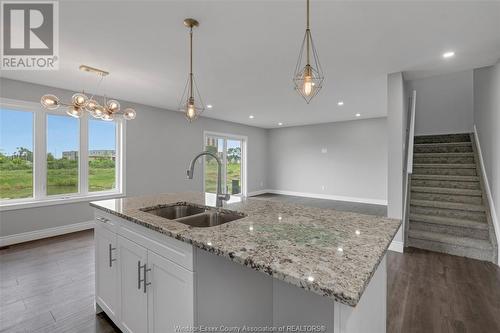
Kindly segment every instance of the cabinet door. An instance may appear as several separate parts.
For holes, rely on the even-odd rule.
[[[112,233],[96,223],[95,234],[95,245],[96,291],[96,300],[101,307],[112,320],[117,320],[119,312],[119,298],[117,285],[118,277],[118,268],[116,245],[116,234]]]
[[[148,312],[149,332],[153,333],[176,332],[176,326],[194,326],[194,294],[193,277],[194,273],[187,270],[169,260],[162,257],[151,251],[148,251],[148,266],[152,269],[148,273],[147,279],[150,284],[148,287]]]
[[[120,259],[119,268],[119,272],[120,280],[119,287],[121,299],[121,307],[120,326],[124,332],[137,333],[143,333],[147,332],[147,293],[144,287],[144,277],[147,259],[147,250],[143,247],[123,237],[118,236],[118,250]]]

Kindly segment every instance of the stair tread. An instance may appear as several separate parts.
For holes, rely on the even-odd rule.
[[[452,175],[448,175],[418,174],[412,174],[412,179],[425,180],[437,180],[458,181],[479,181],[479,177],[478,176],[474,176]]]
[[[416,152],[415,151],[414,156],[423,157],[444,157],[442,156],[455,157],[474,156],[474,152],[450,152],[430,153],[426,153]]]
[[[413,168],[432,168],[457,169],[475,169],[477,165],[473,164],[455,164],[451,163],[447,164],[433,163],[415,163],[414,165],[413,163]]]
[[[445,146],[471,146],[473,142],[467,141],[463,142],[447,142],[427,143],[414,143],[414,146],[422,147],[426,147]]]
[[[425,231],[419,230],[412,230],[410,229],[408,233],[408,238],[418,239],[436,242],[452,245],[458,246],[469,247],[478,249],[491,251],[493,248],[489,242],[485,240],[471,238],[451,235]]]
[[[415,206],[420,206],[436,208],[452,209],[457,210],[470,211],[485,212],[486,210],[484,205],[468,204],[464,203],[460,203],[441,201],[419,200],[410,200],[410,205]]]
[[[453,194],[457,195],[476,196],[482,196],[482,191],[480,190],[463,189],[457,188],[432,187],[419,186],[412,186],[411,189],[412,192],[434,193],[441,194]]]
[[[430,215],[418,214],[410,214],[409,218],[410,222],[410,229],[411,227],[411,221],[442,225],[458,227],[462,227],[469,228],[487,230],[489,225],[485,222],[470,220],[454,218]]]

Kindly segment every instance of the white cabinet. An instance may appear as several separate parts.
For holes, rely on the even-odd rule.
[[[118,318],[119,306],[118,290],[117,285],[118,272],[116,258],[116,240],[117,236],[103,227],[97,224],[95,231],[95,251],[96,281],[96,300],[103,310],[107,313],[110,318],[114,321]]]
[[[194,326],[195,307],[194,302],[194,274],[192,270],[193,254],[192,247],[187,244],[163,236],[165,240],[143,227],[107,214],[104,218],[102,212],[96,219],[95,238],[96,242],[96,302],[116,325],[124,332],[130,333],[165,332],[175,332],[177,326],[184,327]]]
[[[119,269],[119,287],[121,299],[121,310],[120,321],[123,332],[136,333],[147,332],[147,293],[144,278],[147,262],[147,249],[123,237],[118,236],[118,250],[120,261],[118,265]]]
[[[148,266],[151,270],[149,274],[151,284],[148,288],[148,313],[149,333],[155,333],[172,332],[179,331],[175,326],[185,327],[192,326],[194,322],[193,302],[194,303],[193,273],[150,251],[148,254]]]

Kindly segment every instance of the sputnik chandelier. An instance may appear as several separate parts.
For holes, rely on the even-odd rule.
[[[120,103],[116,100],[112,99],[108,99],[104,96],[101,104],[95,99],[93,94],[90,98],[84,92],[72,94],[71,103],[62,103],[57,96],[50,94],[43,95],[41,98],[41,103],[44,108],[50,110],[54,110],[62,106],[66,107],[66,113],[72,117],[79,118],[83,115],[85,110],[95,118],[101,119],[107,121],[112,121],[122,117],[127,120],[135,119],[136,115],[136,111],[132,108],[120,109]],[[82,64],[79,68],[80,70],[97,74],[100,78],[97,88],[98,89],[105,76],[109,75],[109,72]]]
[[[198,21],[192,18],[186,18],[184,21],[184,25],[189,28],[190,56],[189,62],[190,64],[190,70],[187,81],[181,101],[179,106],[179,110],[185,114],[186,119],[190,122],[197,119],[204,110],[204,105],[194,78],[193,69],[193,27],[197,27],[200,23]]]
[[[294,75],[293,81],[295,86],[295,90],[309,103],[322,87],[324,77],[318,55],[314,45],[310,29],[310,11],[309,0],[307,0],[307,10],[306,29],[299,55]]]

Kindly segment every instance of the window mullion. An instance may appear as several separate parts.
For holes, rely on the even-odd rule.
[[[47,148],[46,141],[46,122],[47,114],[41,110],[34,113],[34,161],[33,165],[34,169],[34,199],[37,200],[42,199],[46,197],[46,182],[47,178],[46,153]]]
[[[80,148],[79,157],[79,193],[83,195],[88,194],[88,136],[88,117],[87,113],[83,113],[85,114],[80,118],[80,127],[79,125],[80,132],[80,136],[79,150]]]

